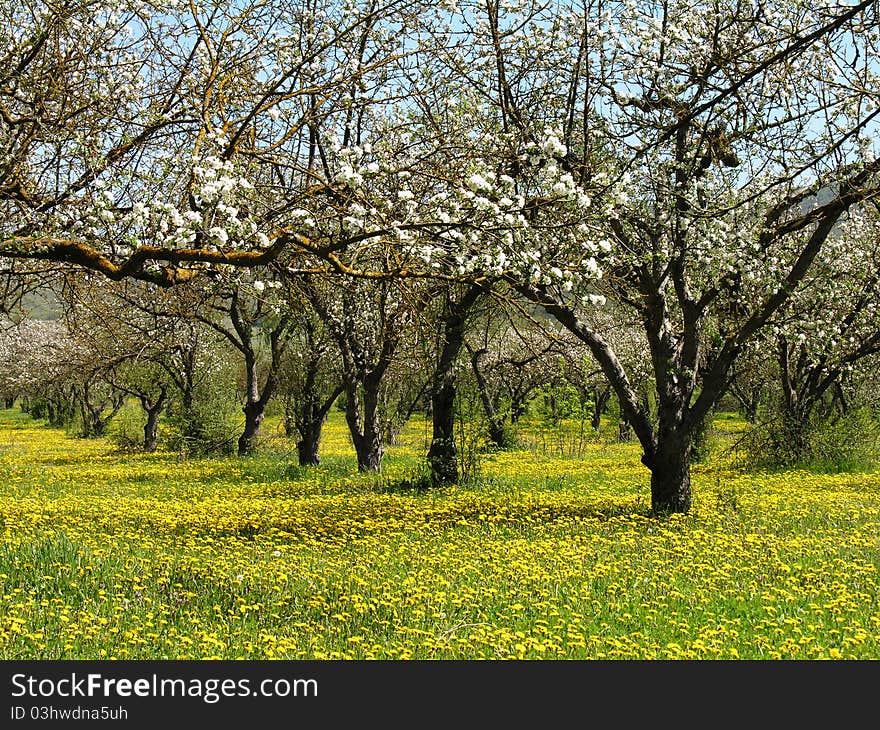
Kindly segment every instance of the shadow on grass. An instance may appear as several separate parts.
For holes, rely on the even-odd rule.
[[[507,501],[467,500],[463,501],[439,498],[431,502],[405,501],[397,500],[366,512],[362,509],[364,505],[340,503],[332,508],[302,505],[294,519],[283,519],[261,524],[255,521],[211,532],[211,536],[231,536],[253,541],[266,532],[277,538],[280,531],[291,542],[346,542],[381,533],[420,534],[432,530],[454,533],[502,529],[519,533],[541,531],[546,528],[558,528],[577,531],[591,524],[618,522],[631,527],[635,524],[651,524],[663,519],[653,517],[649,508],[639,504],[577,503],[559,504]]]

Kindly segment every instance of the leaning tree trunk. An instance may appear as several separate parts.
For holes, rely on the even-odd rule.
[[[259,399],[255,400],[248,400],[243,409],[245,416],[245,422],[243,430],[238,440],[237,449],[238,456],[242,456],[253,453],[256,449],[258,443],[262,423],[264,418],[265,404]]]
[[[485,348],[471,352],[471,360],[472,370],[477,384],[477,388],[487,421],[489,439],[496,446],[503,449],[506,445],[506,433],[504,417],[498,414],[491,396],[486,378],[480,368],[479,361],[482,355],[486,353]]]

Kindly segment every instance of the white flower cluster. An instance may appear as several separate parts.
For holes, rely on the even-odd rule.
[[[544,128],[544,139],[540,144],[540,148],[547,157],[559,159],[564,158],[567,154],[568,150],[566,146],[560,139],[561,133],[559,130],[548,127]]]
[[[281,282],[273,280],[266,281],[260,280],[254,280],[252,284],[255,291],[262,294],[268,289],[280,289],[282,285]]]
[[[270,245],[269,237],[259,230],[250,216],[242,214],[243,206],[249,202],[249,192],[254,188],[245,178],[235,174],[232,165],[214,156],[208,156],[202,159],[195,159],[192,170],[194,208],[180,208],[167,200],[157,199],[135,202],[127,211],[112,203],[105,183],[97,181],[89,198],[74,200],[57,215],[55,223],[118,253],[124,253],[142,245],[156,245],[171,248],[184,248],[202,244],[217,249],[237,248],[256,245],[263,247]]]
[[[333,178],[334,183],[354,188],[362,187],[366,179],[379,173],[382,167],[376,160],[370,159],[373,151],[371,143],[363,143],[365,144],[346,147],[337,144],[334,148],[334,153],[338,160],[338,169]]]
[[[249,190],[253,187],[245,178],[234,175],[232,163],[228,160],[221,160],[215,156],[209,156],[201,160],[194,160],[193,172],[196,188],[194,195],[197,205],[202,206],[218,203],[222,198],[230,196],[237,189]]]
[[[463,276],[478,273],[493,275],[512,274],[535,285],[558,286],[564,291],[571,292],[580,280],[600,278],[602,272],[596,255],[611,248],[606,236],[591,240],[581,221],[592,214],[590,196],[559,163],[558,158],[568,153],[559,132],[547,128],[540,145],[534,145],[526,151],[527,159],[540,161],[533,177],[525,184],[497,171],[497,165],[479,164],[472,168],[454,193],[443,198],[436,196],[428,201],[435,209],[430,213],[433,220],[450,225],[439,233],[446,244],[440,249],[431,245],[413,246],[410,251],[432,267],[438,267],[441,259],[451,263],[456,273]],[[533,192],[528,200],[520,191],[520,187],[531,188]]]
[[[56,224],[61,227],[68,228],[77,233],[92,238],[101,238],[109,227],[116,222],[117,217],[112,200],[107,190],[104,181],[99,180],[95,183],[93,193],[88,203],[83,206],[81,211],[71,208],[67,210],[60,210],[56,218]]]

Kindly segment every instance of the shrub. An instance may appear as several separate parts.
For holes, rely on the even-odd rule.
[[[835,418],[812,418],[805,422],[798,422],[779,416],[748,431],[735,448],[741,463],[760,468],[775,468],[798,467],[818,471],[837,473],[850,471],[869,470],[875,465],[880,454],[880,421],[870,408],[859,408]]]
[[[131,404],[127,403],[120,411],[112,422],[108,430],[108,437],[119,449],[129,451],[142,449],[144,436],[144,428],[146,417],[142,409]]]
[[[211,379],[198,385],[191,408],[174,408],[169,419],[172,428],[168,441],[170,448],[181,452],[185,455],[230,454],[235,452],[242,414],[241,407],[236,398],[234,381]]]
[[[715,449],[717,444],[717,439],[711,413],[702,423],[694,437],[691,455],[692,463],[705,463],[709,458]]]

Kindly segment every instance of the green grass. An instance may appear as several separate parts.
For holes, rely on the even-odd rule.
[[[727,414],[716,420],[716,450],[694,470],[694,506],[690,515],[658,520],[649,517],[648,476],[635,445],[615,443],[610,433],[582,435],[579,423],[565,423],[548,433],[537,419],[519,425],[520,450],[481,454],[471,468],[478,477],[459,487],[425,491],[397,488],[418,473],[429,433],[424,420],[414,420],[388,451],[382,475],[358,475],[341,414],[334,411],[326,428],[320,467],[296,468],[295,450],[270,419],[261,453],[248,458],[188,458],[167,451],[149,455],[120,451],[111,441],[76,439],[11,411],[1,411],[0,424],[0,658],[484,658],[879,658],[880,475],[873,473],[822,474],[803,471],[750,473],[735,469],[721,447],[744,427]]]

